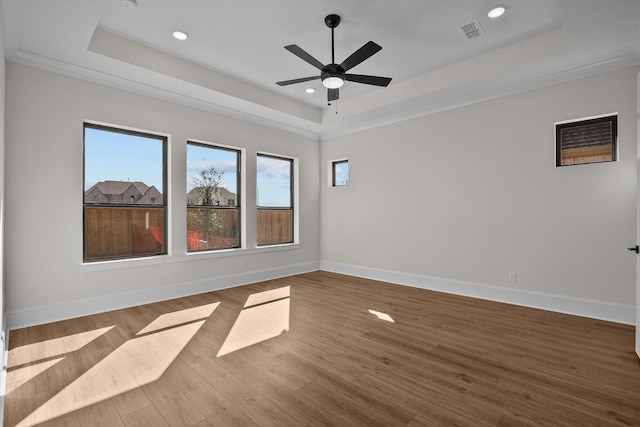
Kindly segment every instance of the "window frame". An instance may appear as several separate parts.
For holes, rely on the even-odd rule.
[[[289,207],[267,206],[261,206],[256,199],[256,247],[261,248],[270,247],[280,245],[289,245],[297,243],[297,212],[296,208],[297,200],[295,196],[297,183],[297,175],[296,173],[297,163],[295,158],[275,154],[260,152],[256,152],[256,196],[258,196],[258,182],[257,163],[259,157],[288,161],[289,163],[289,175],[290,179],[289,194]],[[267,211],[265,210],[279,211],[290,211],[290,219],[289,230],[290,238],[288,241],[268,243],[260,243],[258,240],[259,229],[258,220],[259,211]]]
[[[188,139],[186,145],[186,151],[189,145],[212,149],[235,152],[236,156],[236,203],[234,207],[228,206],[190,206],[187,201],[186,208],[186,213],[191,208],[219,210],[236,210],[237,245],[233,246],[217,248],[206,248],[194,250],[189,250],[188,241],[186,250],[187,254],[214,252],[224,250],[239,249],[244,247],[243,228],[243,195],[242,190],[243,186],[242,175],[243,149],[209,142],[199,141],[192,139]],[[188,239],[188,232],[185,238]],[[185,231],[189,231],[187,226]]]
[[[169,254],[170,243],[168,239],[169,235],[168,204],[169,197],[168,176],[168,157],[169,135],[121,126],[101,123],[85,120],[82,129],[83,151],[82,210],[82,259],[84,264],[90,264],[108,261],[116,261],[149,258],[159,256],[165,256]],[[162,144],[162,200],[162,204],[143,204],[133,206],[129,203],[105,203],[92,201],[86,202],[86,132],[87,128],[108,132],[159,140]],[[132,254],[121,256],[95,257],[87,259],[87,241],[86,208],[96,206],[107,208],[131,208],[135,209],[162,208],[162,242],[160,251],[141,254]]]

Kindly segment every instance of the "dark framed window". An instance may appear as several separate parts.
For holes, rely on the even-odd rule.
[[[240,178],[240,150],[208,144],[189,141],[187,145],[187,252],[235,248],[240,247]]]
[[[341,186],[345,186],[349,184],[349,163],[347,159],[343,160],[333,161],[331,170],[332,176],[332,186],[335,187]]]
[[[617,114],[607,116],[561,123],[556,123],[556,166],[563,166],[617,161]]]
[[[257,154],[257,242],[258,246],[293,243],[294,239],[294,163],[293,159],[264,154]]]
[[[150,256],[167,254],[167,209],[166,198],[167,162],[167,137],[148,133],[89,123],[84,123],[83,244],[83,258],[85,262]]]

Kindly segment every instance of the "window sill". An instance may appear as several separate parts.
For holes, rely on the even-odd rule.
[[[126,268],[136,268],[149,266],[162,265],[170,263],[180,263],[242,256],[299,249],[302,245],[299,243],[293,243],[289,244],[274,245],[251,248],[239,248],[187,253],[170,255],[163,255],[139,258],[135,258],[90,262],[84,262],[79,265],[80,272],[105,271]]]

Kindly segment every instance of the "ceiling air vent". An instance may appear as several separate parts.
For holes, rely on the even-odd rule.
[[[474,21],[472,22],[461,27],[461,28],[465,35],[466,39],[473,39],[478,38],[484,35],[484,32],[478,21]]]

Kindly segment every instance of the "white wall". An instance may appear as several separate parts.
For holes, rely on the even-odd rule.
[[[319,142],[250,124],[9,62],[7,66],[6,205],[6,256],[7,312],[17,319],[11,327],[76,315],[82,305],[89,311],[138,303],[151,295],[161,298],[175,295],[185,289],[192,292],[219,286],[229,286],[266,277],[317,268],[319,257]],[[170,244],[171,256],[153,260],[117,262],[107,266],[82,266],[83,120],[93,120],[140,129],[170,134]],[[186,197],[186,140],[190,138],[247,148],[247,192],[248,222],[255,221],[255,152],[262,151],[299,158],[300,170],[300,245],[294,249],[278,251],[259,249],[233,252],[231,256],[186,255]],[[248,240],[255,242],[255,227],[248,227]],[[241,267],[241,259],[246,260],[246,267]]]
[[[4,43],[4,24],[3,19],[0,19],[0,332],[4,334],[5,330],[5,301],[4,268],[4,206],[5,142],[5,76]],[[4,414],[4,392],[6,383],[5,354],[5,349],[8,347],[6,338],[0,344],[0,413]],[[0,17],[4,17],[3,12],[4,3],[0,1]],[[3,425],[3,417],[0,417],[0,427]]]
[[[636,325],[635,348],[636,353],[640,358],[640,263],[636,257]],[[636,91],[637,97],[637,127],[636,125],[637,132],[640,132],[640,74],[637,75],[637,82],[638,82]],[[640,197],[637,196],[636,205],[636,225],[640,220]],[[637,142],[637,168],[640,168],[640,139]],[[640,229],[636,228],[636,245],[640,244]],[[637,189],[640,188],[640,169],[637,169]],[[640,138],[640,137],[637,133],[636,138]]]
[[[632,68],[506,97],[324,141],[321,146],[322,264],[336,271],[399,273],[429,278],[441,278],[512,290],[516,289],[535,294],[566,296],[577,300],[602,301],[634,309],[635,257],[625,249],[635,241],[636,153],[636,69]],[[619,112],[619,162],[555,168],[554,122],[613,112]],[[350,159],[350,185],[330,189],[327,176],[331,159]],[[507,282],[508,272],[517,272],[517,283]]]
[[[463,283],[490,285],[494,288],[563,296],[578,300],[604,302],[628,309],[634,307],[635,257],[625,249],[633,244],[635,234],[636,148],[636,69],[629,69],[519,94],[320,142],[12,63],[6,63],[6,105],[5,236],[5,273],[8,314],[16,326],[77,315],[79,305],[89,311],[144,302],[151,294],[160,299],[185,291],[196,291],[324,267],[338,271],[398,273],[421,278],[445,278],[440,287]],[[82,120],[93,120],[171,134],[171,256],[97,268],[82,266]],[[300,158],[301,245],[286,251],[249,250],[226,256],[185,256],[185,141],[189,138],[245,147],[250,160],[261,150]],[[620,161],[613,163],[556,168],[554,161],[554,122],[618,111],[619,117]],[[348,187],[328,188],[329,160],[349,158],[351,175]],[[254,164],[248,161],[247,200],[250,208],[255,201]],[[518,273],[517,284],[506,281],[509,270]],[[248,222],[256,220],[249,208]]]
[[[5,160],[5,72],[4,49],[4,22],[0,18],[0,331],[4,331],[5,321],[4,279],[4,194],[5,180],[4,176]],[[5,5],[0,2],[0,16],[3,16],[2,10]],[[0,348],[4,351],[5,344],[3,342]],[[0,360],[4,360],[3,355]]]

